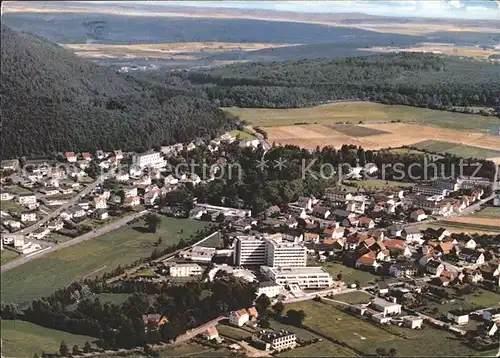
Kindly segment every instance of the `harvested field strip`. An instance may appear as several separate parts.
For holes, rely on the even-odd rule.
[[[427,150],[433,152],[444,153],[448,153],[463,157],[467,157],[488,158],[500,156],[500,151],[488,149],[472,146],[462,145],[458,145],[455,143],[446,142],[431,140],[427,140],[412,145],[412,146],[423,150]]]
[[[458,229],[462,228],[470,232],[471,230],[484,231],[495,232],[499,232],[500,234],[500,226],[484,225],[478,223],[450,221],[443,221],[443,226],[448,226],[453,227]]]
[[[334,124],[336,125],[326,126],[332,129],[340,132],[349,136],[359,137],[363,137],[384,134],[389,134],[389,132],[378,130],[373,128],[369,128],[357,125],[346,125]]]

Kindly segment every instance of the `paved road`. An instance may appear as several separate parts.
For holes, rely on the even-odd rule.
[[[1,266],[1,272],[4,272],[21,265],[27,262],[44,256],[50,253],[54,252],[63,248],[69,247],[84,241],[95,238],[108,232],[119,228],[122,226],[126,225],[129,221],[142,216],[149,212],[148,209],[140,212],[129,215],[119,220],[113,222],[98,229],[80,236],[68,241],[48,248],[28,256],[23,256],[8,262]]]
[[[49,221],[59,216],[60,213],[66,209],[74,205],[84,196],[88,194],[96,187],[102,183],[108,176],[100,176],[97,180],[92,183],[88,185],[81,191],[65,203],[46,216],[42,219],[38,221],[34,224],[18,232],[19,233],[26,235],[34,231]]]
[[[174,344],[178,344],[189,340],[198,335],[202,333],[207,329],[218,324],[221,320],[229,318],[224,316],[220,316],[215,319],[208,322],[202,325],[187,331],[187,332],[180,336],[176,338]],[[165,348],[164,345],[163,348]]]

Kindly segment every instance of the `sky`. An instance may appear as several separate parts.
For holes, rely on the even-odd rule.
[[[486,0],[448,0],[400,1],[396,0],[388,1],[369,1],[365,0],[351,1],[347,0],[337,1],[277,1],[146,1],[141,3],[149,3],[172,5],[195,6],[252,9],[263,9],[302,12],[330,13],[353,12],[358,12],[372,15],[426,17],[500,20],[500,1]]]

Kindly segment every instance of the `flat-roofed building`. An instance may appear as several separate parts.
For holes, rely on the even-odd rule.
[[[169,263],[168,266],[169,266],[169,270],[170,276],[175,277],[187,277],[191,276],[200,275],[203,273],[203,268],[197,264],[195,263]]]
[[[283,351],[287,349],[292,349],[296,347],[296,336],[294,333],[284,330],[273,332],[269,332],[264,330],[256,334],[252,335],[252,341],[256,346],[260,347],[264,350],[269,350],[277,352]]]
[[[233,253],[234,264],[238,266],[251,265],[264,265],[266,262],[266,241],[259,237],[253,236],[238,236],[235,241],[234,248],[234,255]]]
[[[301,244],[299,244],[288,242],[284,242],[278,239],[268,238],[270,239],[266,239],[267,243],[266,250],[267,248],[266,257],[266,265],[272,267],[305,267],[307,263],[307,248]]]
[[[166,162],[163,158],[160,152],[145,152],[147,153],[134,154],[133,159],[133,163],[140,167],[142,169],[147,167],[154,168],[161,168],[166,166]]]
[[[323,268],[318,266],[304,267],[287,267],[275,268],[267,266],[262,266],[261,271],[268,279],[280,285],[291,285],[295,284],[302,288],[325,288],[330,287],[333,283],[333,279]]]

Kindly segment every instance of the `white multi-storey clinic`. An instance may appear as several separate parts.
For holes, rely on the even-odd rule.
[[[304,267],[307,263],[307,248],[301,244],[285,242],[280,239],[272,238],[263,238],[252,236],[237,236],[234,248],[234,264],[238,266],[265,265],[272,267]]]
[[[133,164],[137,165],[142,169],[146,167],[155,168],[160,168],[166,166],[166,162],[162,157],[160,152],[145,152],[147,153],[134,154],[133,159]]]

